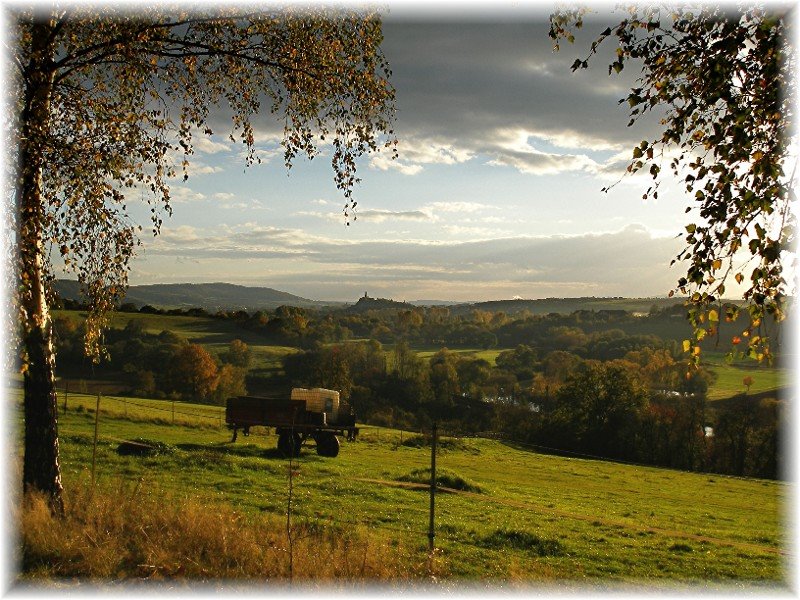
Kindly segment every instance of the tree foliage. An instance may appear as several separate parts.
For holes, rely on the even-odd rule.
[[[794,219],[790,210],[797,158],[791,155],[789,134],[793,126],[795,51],[791,43],[789,14],[790,4],[767,7],[725,5],[630,7],[619,23],[605,29],[592,43],[587,57],[574,61],[572,70],[584,69],[605,40],[614,40],[617,46],[608,74],[618,73],[631,64],[641,67],[640,75],[627,96],[619,101],[630,106],[630,127],[651,113],[661,116],[662,133],[634,147],[627,172],[647,171],[654,181],[643,196],[656,198],[665,164],[693,199],[685,212],[694,214],[694,222],[685,225],[685,248],[673,261],[687,260],[687,274],[679,279],[675,290],[688,295],[695,337],[686,344],[695,364],[699,359],[701,340],[718,332],[720,321],[735,318],[737,309],[733,304],[724,316],[715,306],[733,280],[742,285],[750,316],[750,326],[738,335],[747,338],[747,354],[758,359],[771,358],[769,333],[765,328],[767,316],[779,321],[784,318],[787,283],[784,277],[784,264],[794,243]],[[574,42],[573,28],[582,27],[586,9],[554,12],[549,33],[558,51],[561,39]]]
[[[172,386],[186,397],[197,400],[207,400],[217,387],[219,379],[218,368],[214,358],[199,344],[186,344],[181,346],[177,353],[173,356],[170,367]]]

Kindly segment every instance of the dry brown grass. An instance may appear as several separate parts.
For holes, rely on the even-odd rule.
[[[128,484],[96,489],[94,494],[87,482],[68,490],[66,516],[60,519],[51,515],[44,497],[33,494],[26,495],[18,512],[21,579],[32,583],[74,579],[98,582],[184,581],[265,580],[281,585],[293,582],[331,586],[345,586],[410,582],[424,576],[416,563],[419,557],[413,557],[397,542],[361,529],[299,525],[294,529],[291,578],[285,515],[244,515],[225,503],[210,504]]]

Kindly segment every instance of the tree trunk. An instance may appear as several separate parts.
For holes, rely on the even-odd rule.
[[[44,154],[50,122],[50,111],[54,74],[52,62],[56,21],[44,19],[34,24],[31,58],[25,70],[25,105],[22,112],[18,189],[18,285],[24,359],[24,409],[25,419],[23,485],[25,490],[36,489],[49,495],[52,509],[59,514],[63,512],[63,492],[60,469],[57,418],[57,399],[54,374],[55,362],[52,340],[52,325],[45,292],[44,233],[45,208],[43,196],[43,180]]]

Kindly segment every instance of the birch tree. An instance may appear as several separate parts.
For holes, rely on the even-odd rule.
[[[389,145],[393,153],[394,91],[389,82],[390,70],[381,50],[381,18],[368,10],[261,10],[223,9],[189,13],[174,7],[142,8],[133,13],[107,7],[71,5],[67,8],[9,9],[12,31],[7,44],[16,70],[9,89],[13,118],[11,136],[16,168],[14,190],[16,237],[13,294],[18,313],[21,365],[24,374],[25,418],[23,485],[49,493],[55,511],[63,510],[59,457],[49,281],[54,277],[53,256],[75,273],[89,295],[90,308],[87,323],[86,352],[99,356],[100,332],[125,289],[130,263],[140,242],[141,224],[133,223],[126,205],[142,198],[151,206],[151,234],[158,234],[164,217],[171,214],[170,181],[187,176],[195,136],[212,133],[210,115],[219,107],[231,116],[229,138],[245,145],[247,165],[256,161],[254,117],[274,115],[282,122],[284,157],[288,169],[298,155],[316,156],[321,143],[330,144],[333,179],[343,193],[344,219],[354,219],[357,157]]]

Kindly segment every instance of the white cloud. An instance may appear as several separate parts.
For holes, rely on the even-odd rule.
[[[457,145],[451,140],[437,139],[411,135],[400,135],[398,146],[398,158],[393,161],[389,153],[379,153],[371,157],[369,166],[383,171],[396,170],[405,175],[415,175],[421,172],[425,165],[445,164],[450,165],[463,163],[473,158],[475,154],[472,150]]]
[[[585,155],[555,154],[550,154],[533,150],[529,151],[509,151],[498,151],[493,159],[486,164],[497,166],[506,166],[514,168],[523,173],[535,175],[549,175],[573,171],[581,171],[598,172],[600,165]]]
[[[189,176],[206,174],[219,173],[224,171],[223,167],[208,165],[200,162],[194,161],[190,161],[189,172]]]
[[[422,210],[414,211],[400,211],[378,210],[364,210],[356,213],[358,220],[379,223],[390,221],[432,221],[432,216]]]
[[[443,225],[442,229],[451,235],[456,236],[468,236],[474,239],[489,239],[500,236],[506,236],[512,233],[508,230],[503,230],[481,227],[457,225]]]
[[[415,175],[421,172],[423,169],[422,165],[416,164],[410,164],[399,159],[394,160],[389,156],[385,154],[376,154],[370,158],[369,166],[382,171],[395,170],[404,175]]]
[[[235,198],[235,194],[227,192],[220,192],[213,194],[213,199],[223,200],[231,200]]]
[[[424,208],[434,212],[459,213],[475,213],[487,209],[496,209],[497,207],[481,203],[474,202],[454,201],[447,202],[434,202]]]
[[[162,228],[160,236],[155,239],[174,244],[184,244],[190,242],[194,242],[201,239],[197,229],[193,226],[183,225],[176,227],[170,227],[165,224]]]
[[[393,222],[398,221],[436,221],[436,218],[424,210],[408,211],[394,211],[378,209],[358,211],[354,214],[357,221],[377,223]],[[314,217],[336,223],[344,223],[342,211],[330,212],[305,211],[297,211],[297,215]]]
[[[398,153],[401,158],[415,164],[445,164],[449,165],[466,162],[474,157],[474,152],[469,149],[462,147],[450,140],[436,139],[420,137],[403,137],[398,144]]]
[[[213,154],[221,152],[225,152],[230,150],[230,143],[217,142],[212,140],[205,135],[193,138],[193,143],[194,149],[198,152],[206,154]]]
[[[176,203],[185,203],[207,199],[205,195],[199,192],[193,190],[184,184],[173,184],[170,189],[171,202]]]

